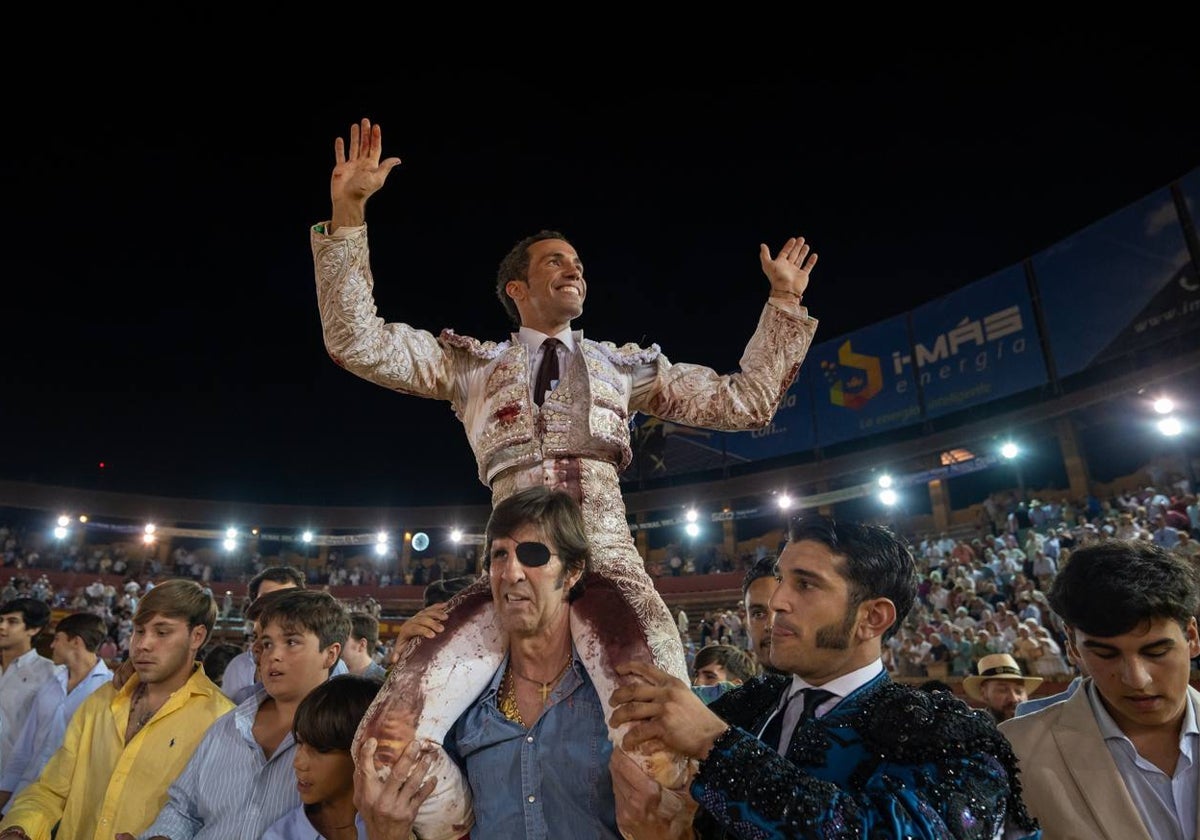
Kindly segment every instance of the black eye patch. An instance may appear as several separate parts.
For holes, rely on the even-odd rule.
[[[545,544],[538,542],[521,542],[516,545],[515,550],[516,555],[521,564],[527,567],[539,567],[548,563],[552,555],[549,549]]]

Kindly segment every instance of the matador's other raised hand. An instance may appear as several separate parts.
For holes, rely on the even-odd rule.
[[[335,166],[332,174],[330,191],[333,209],[331,219],[333,228],[362,225],[365,219],[365,205],[368,198],[383,186],[392,168],[401,163],[400,157],[392,157],[381,160],[382,139],[380,126],[363,117],[359,124],[351,125],[348,151],[341,136],[335,139]]]
[[[768,246],[764,243],[760,244],[760,260],[763,270],[770,282],[772,296],[787,297],[798,302],[805,292],[809,283],[811,270],[817,265],[818,253],[812,252],[804,237],[792,237],[787,240],[775,257],[771,256]]]

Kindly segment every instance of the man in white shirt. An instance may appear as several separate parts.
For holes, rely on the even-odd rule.
[[[52,660],[58,666],[52,679],[46,680],[32,700],[30,711],[16,739],[12,753],[6,757],[0,777],[0,811],[6,811],[9,799],[36,780],[45,765],[62,744],[68,723],[75,711],[92,692],[112,679],[112,672],[97,652],[101,642],[107,637],[107,628],[103,619],[93,613],[81,612],[64,617],[56,626],[51,648]]]
[[[1200,827],[1197,793],[1200,782],[1200,729],[1197,724],[1200,693],[1190,687],[1191,660],[1200,653],[1196,615],[1200,608],[1200,579],[1191,563],[1149,542],[1112,540],[1077,549],[1054,580],[1049,596],[1050,605],[1064,623],[1068,648],[1087,676],[1070,697],[1031,714],[1014,717],[999,726],[1019,757],[1028,809],[1040,821],[1046,837],[1195,838]]]
[[[677,624],[681,637],[686,637],[689,630],[689,617],[682,607],[678,609],[676,617]]]
[[[43,656],[34,648],[33,641],[49,624],[51,616],[49,605],[35,598],[18,597],[0,606],[0,728],[0,773],[4,769],[31,708],[33,699],[44,682],[53,678],[56,666],[53,661]]]

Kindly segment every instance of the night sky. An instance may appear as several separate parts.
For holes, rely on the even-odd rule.
[[[308,236],[309,225],[328,218],[333,139],[364,115],[383,126],[384,153],[404,160],[367,207],[379,313],[387,319],[501,340],[510,327],[494,295],[496,265],[514,241],[543,227],[561,230],[574,242],[586,266],[590,296],[577,326],[592,338],[659,344],[670,359],[733,369],[769,290],[757,261],[760,241],[776,250],[790,234],[806,235],[821,257],[805,302],[820,321],[818,343],[883,319],[1013,265],[1189,172],[1200,163],[1200,74],[1194,52],[1162,39],[1089,35],[987,46],[808,49],[805,62],[705,60],[562,69],[398,63],[367,85],[317,83],[285,70],[237,79],[177,78],[131,77],[118,86],[99,72],[60,87],[29,81],[11,94],[0,171],[7,211],[0,410],[0,478],[181,497],[328,505],[480,504],[488,501],[461,428],[447,404],[389,393],[335,367],[322,348]]]

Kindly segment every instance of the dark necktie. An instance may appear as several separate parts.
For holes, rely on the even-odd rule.
[[[787,745],[791,739],[791,732],[786,742],[782,742],[782,730],[784,719],[787,715],[788,707],[799,697],[803,697],[803,705],[799,720],[795,727],[797,730],[810,720],[814,719],[818,707],[831,698],[835,696],[832,692],[818,688],[806,688],[792,695],[781,709],[774,716],[768,724],[760,739],[765,744],[777,750],[782,754],[786,753]]]
[[[537,373],[533,391],[534,401],[539,407],[543,404],[547,392],[551,390],[553,382],[559,378],[559,365],[557,348],[562,342],[555,338],[546,338],[542,344],[542,356]]]

